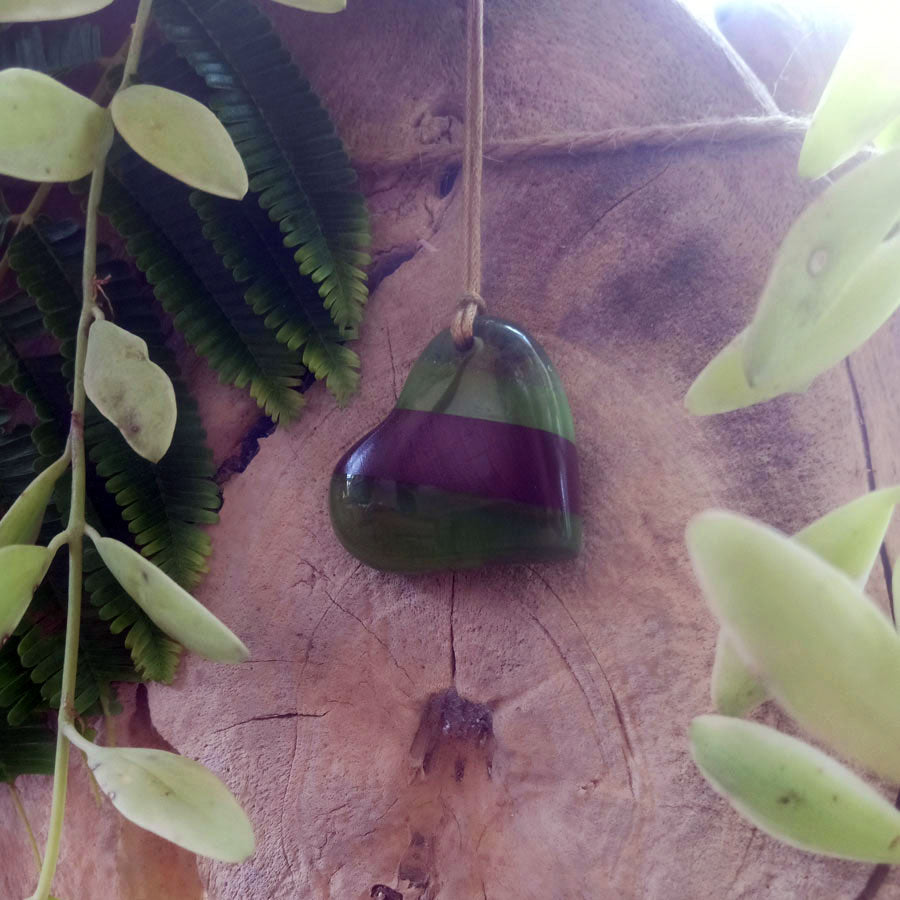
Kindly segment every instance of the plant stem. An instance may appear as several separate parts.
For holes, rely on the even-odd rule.
[[[50,542],[47,548],[50,552],[52,558],[58,550],[63,544],[68,543],[69,537],[68,529],[59,533]]]
[[[86,464],[84,438],[84,418],[86,401],[84,375],[88,335],[92,323],[96,296],[96,254],[98,214],[104,179],[107,153],[103,153],[92,174],[86,210],[85,238],[82,271],[82,306],[77,330],[71,422],[69,435],[72,467],[70,515],[67,527],[69,553],[68,606],[52,802],[46,847],[38,885],[30,900],[47,900],[57,866],[66,799],[70,740],[67,735],[72,729],[80,631],[83,572],[83,543],[85,523]],[[125,88],[137,68],[144,32],[148,22],[152,0],[140,0],[119,90]]]
[[[42,868],[42,859],[33,830],[21,800],[21,797],[14,783],[12,781],[8,784],[16,810],[25,827],[35,859],[38,870]]]
[[[32,900],[47,900],[58,860],[66,800],[69,754],[69,741],[65,734],[65,726],[73,717],[80,630],[83,571],[83,536],[85,520],[85,500],[86,466],[84,440],[84,416],[86,400],[84,385],[84,371],[88,332],[92,321],[92,308],[95,298],[94,277],[95,269],[98,208],[105,171],[105,156],[93,172],[87,208],[82,283],[82,308],[78,324],[70,434],[72,477],[70,513],[67,527],[69,555],[68,599],[65,646],[50,822],[40,878]]]
[[[149,19],[152,4],[152,0],[140,0],[132,32],[128,53],[122,74],[122,78],[119,90],[129,87],[130,82],[137,70],[146,29]]]

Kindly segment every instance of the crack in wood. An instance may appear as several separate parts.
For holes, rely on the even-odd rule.
[[[360,624],[363,629],[372,636],[385,651],[394,664],[405,676],[411,684],[415,685],[415,682],[404,667],[400,663],[393,654],[385,641],[381,638],[359,617],[351,611],[341,605],[326,591],[326,595],[333,605]]]
[[[256,716],[213,730],[213,734],[221,733],[252,722],[301,718],[321,718],[327,715],[330,710],[319,713],[296,712],[276,713]]]
[[[454,571],[451,576],[451,587],[450,608],[449,627],[451,663],[451,682],[455,683],[457,667],[457,660],[455,648],[454,622],[455,604],[456,574]]]
[[[844,360],[851,389],[865,459],[868,487],[870,491],[877,490],[869,436],[860,394],[849,357]],[[874,867],[865,885],[854,900],[873,900],[887,879],[890,869],[888,864],[879,864]],[[892,620],[896,622],[892,584],[892,568],[885,544],[883,541],[880,548],[880,557],[888,595],[891,616]],[[900,792],[895,799],[895,807],[900,808]]]
[[[565,666],[584,698],[590,715],[595,727],[595,740],[602,754],[603,748],[601,738],[602,728],[593,709],[590,698],[583,684],[574,671],[568,659],[559,644],[541,620],[528,610],[528,614],[541,630],[550,642],[562,660]],[[629,788],[632,798],[636,800],[630,759],[623,744],[622,752]],[[620,718],[618,726],[622,727],[622,722]]]
[[[660,178],[669,169],[671,164],[666,164],[660,171],[656,173],[646,181],[627,192],[621,197],[615,201],[600,214],[580,237],[574,243],[578,245],[612,212],[628,200]]]
[[[260,441],[274,433],[276,426],[272,419],[267,416],[260,416],[239,442],[237,450],[220,464],[214,476],[215,483],[221,488],[234,476],[245,471],[260,450]]]
[[[558,593],[554,590],[547,580],[533,568],[529,566],[528,568],[532,575],[537,578],[557,601],[563,609],[587,647],[599,670],[609,693],[623,743],[622,751],[628,777],[630,790],[633,798],[637,799],[635,790],[633,767],[637,764],[634,750],[619,701],[606,672],[597,655],[587,638],[578,622]],[[590,708],[590,701],[559,646],[553,642],[582,691]],[[549,637],[549,631],[534,617],[541,626]]]
[[[857,421],[859,425],[861,441],[866,465],[868,491],[873,491],[877,489],[868,430],[858,386],[848,357],[844,360],[850,384]],[[880,556],[886,587],[892,621],[896,622],[892,581],[892,568],[885,544],[883,541],[880,548]]]
[[[392,389],[395,401],[396,402],[398,398],[396,369],[395,364],[390,335],[390,329],[388,326],[385,331],[392,373]]]

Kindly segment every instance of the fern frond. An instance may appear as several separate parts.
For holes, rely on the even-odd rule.
[[[9,725],[4,717],[0,717],[0,782],[13,782],[18,776],[27,774],[48,775],[54,772],[56,738],[51,730],[41,725],[25,725],[14,727]]]
[[[18,641],[17,652],[21,665],[28,671],[31,682],[40,686],[40,696],[49,707],[58,708],[60,701],[65,640],[64,595],[65,580],[59,575],[63,587],[57,587],[51,574],[39,588],[28,614],[28,626]],[[79,641],[79,655],[74,707],[78,714],[88,716],[100,712],[99,699],[116,682],[141,681],[123,637],[113,634],[91,605],[83,607]]]
[[[244,290],[244,298],[258,315],[263,316],[265,325],[274,331],[276,338],[291,350],[302,350],[302,362],[319,380],[324,379],[328,388],[342,406],[357,387],[359,380],[359,356],[342,342],[342,336],[324,308],[313,284],[299,274],[290,254],[279,241],[273,242],[271,224],[264,213],[252,198],[237,203],[195,191],[190,200],[204,223],[203,232]]]
[[[35,476],[36,472],[35,466],[37,454],[31,439],[30,430],[27,426],[21,425],[9,431],[0,430],[0,510],[9,506]]]
[[[304,402],[298,390],[304,371],[296,358],[278,341],[245,303],[237,286],[202,234],[202,225],[189,203],[190,190],[121,148],[108,172],[100,207],[127,243],[128,250],[146,276],[163,308],[173,317],[173,323],[197,353],[205,357],[222,382],[249,389],[251,396],[274,421],[291,422],[297,418]]]
[[[167,37],[211,89],[207,102],[229,131],[250,176],[250,191],[282,232],[284,245],[292,250],[300,273],[309,276],[317,285],[325,306],[338,328],[354,330],[359,326],[368,292],[363,268],[370,259],[363,251],[370,241],[368,216],[362,194],[353,188],[357,178],[330,118],[310,86],[292,62],[265,15],[249,0],[157,0],[153,12]]]
[[[0,68],[23,67],[55,75],[97,61],[102,55],[101,36],[99,27],[87,21],[13,25],[0,32]]]
[[[68,407],[56,408],[55,398],[48,395],[42,383],[47,367],[45,357],[21,357],[17,347],[18,342],[31,340],[43,333],[43,322],[41,314],[28,294],[23,292],[0,303],[0,385],[8,386],[29,402],[40,423],[32,433],[33,438],[37,436],[41,459],[36,466],[38,472],[61,454],[65,437],[56,425],[45,426],[53,421],[55,414],[67,415]],[[50,368],[56,374],[59,357],[53,354]]]
[[[39,689],[29,677],[29,672],[22,664],[18,654],[18,648],[21,638],[13,634],[0,649],[0,728],[4,722],[11,726],[17,726],[25,723],[32,718],[34,712],[46,706]]]

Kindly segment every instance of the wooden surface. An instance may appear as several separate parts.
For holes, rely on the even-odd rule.
[[[682,535],[690,514],[715,504],[741,510],[790,531],[868,488],[898,480],[894,404],[900,325],[886,330],[850,363],[821,378],[808,393],[712,420],[691,419],[682,408],[683,393],[704,364],[748,319],[777,243],[812,193],[794,177],[797,141],[777,144],[636,152],[615,156],[488,166],[485,181],[484,294],[493,313],[521,322],[542,342],[561,373],[575,416],[585,493],[585,550],[576,563],[411,577],[379,574],[361,567],[342,550],[329,528],[325,494],[332,465],[347,447],[388,413],[419,350],[449,320],[459,285],[460,187],[447,172],[407,171],[365,182],[375,225],[374,291],[358,348],[364,361],[363,391],[342,412],[316,387],[301,423],[265,439],[248,468],[227,482],[212,571],[198,596],[247,641],[254,661],[234,669],[188,659],[174,688],[150,687],[148,705],[129,703],[125,740],[161,740],[217,770],[247,806],[257,830],[258,853],[241,867],[163,858],[153,845],[135,861],[138,840],[107,806],[99,810],[76,775],[57,892],[65,900],[166,897],[172,900],[363,900],[378,883],[400,890],[405,900],[563,900],[737,898],[856,898],[872,875],[872,866],[823,860],[778,845],[742,822],[703,782],[688,757],[686,731],[691,717],[705,711],[716,630],[689,571]],[[486,89],[489,137],[767,112],[765,92],[725,47],[671,0],[488,0]],[[353,153],[366,159],[460,136],[462,4],[429,0],[351,0],[348,14],[317,18],[266,5],[333,112]],[[480,747],[453,732],[432,752],[428,775],[420,766],[429,731],[419,727],[429,697],[451,688],[491,710],[494,739]],[[239,397],[206,381],[204,410],[221,459],[233,452],[249,419]],[[0,872],[0,897],[26,895],[32,862],[1,798],[0,846],[8,863]],[[47,781],[23,778],[27,806],[42,829],[49,795]],[[148,890],[173,865],[181,886]],[[877,896],[900,897],[900,881],[889,877]],[[872,594],[885,604],[884,574],[875,572]]]

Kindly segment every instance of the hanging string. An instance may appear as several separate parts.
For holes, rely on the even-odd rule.
[[[809,125],[809,119],[778,115],[777,116],[714,118],[680,123],[617,127],[595,132],[576,132],[541,135],[490,143],[484,148],[483,159],[489,163],[509,163],[540,158],[571,157],[622,153],[637,149],[656,148],[666,150],[685,147],[737,144],[752,145],[782,140],[797,140],[803,137]],[[376,175],[411,169],[429,169],[459,163],[464,150],[455,144],[430,146],[407,154],[370,160],[354,158],[353,163],[356,168]]]
[[[722,144],[800,138],[808,127],[808,119],[776,115],[761,117],[734,117],[726,119],[709,119],[665,125],[627,126],[596,132],[571,132],[498,142],[489,146],[487,157],[493,162],[510,162],[541,157],[568,157],[620,152],[641,147],[670,148],[694,144]],[[464,140],[462,149],[463,233],[464,280],[462,293],[450,329],[455,346],[462,352],[472,346],[475,318],[487,308],[481,294],[481,240],[484,107],[484,0],[468,0],[466,38],[467,51]],[[413,156],[395,157],[370,162],[354,160],[358,168],[379,172],[452,163],[459,159],[459,147],[441,146],[420,151]]]
[[[485,304],[481,296],[481,220],[484,108],[483,66],[484,60],[483,19],[483,0],[469,0],[467,14],[467,52],[465,118],[465,134],[463,150],[463,237],[464,277],[463,292],[450,331],[457,350],[466,350],[472,345],[474,321],[479,312],[484,312]]]

